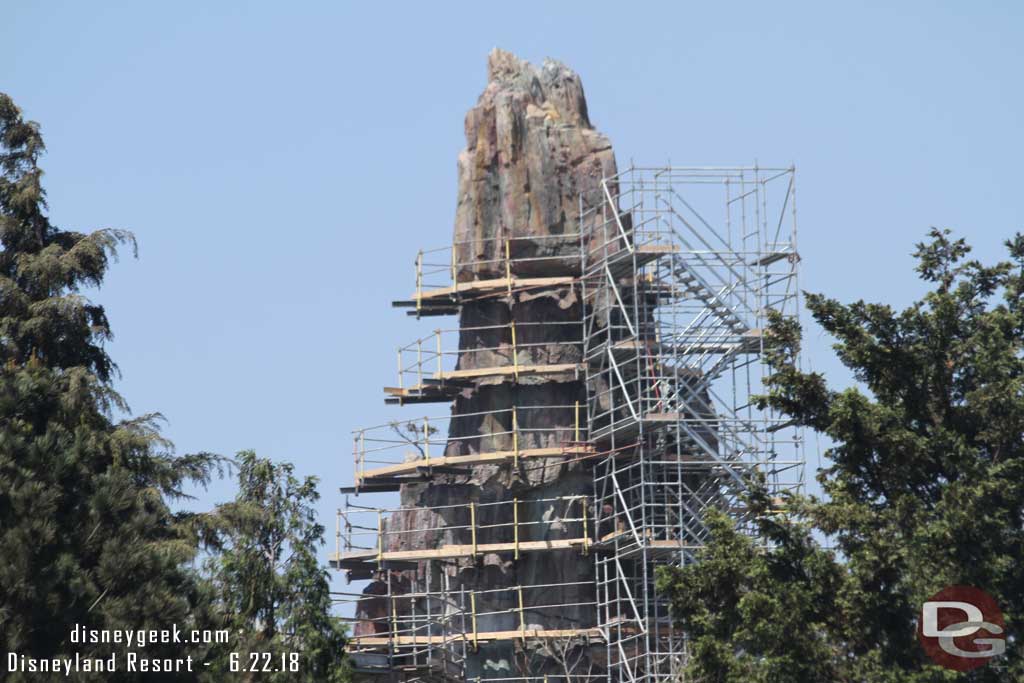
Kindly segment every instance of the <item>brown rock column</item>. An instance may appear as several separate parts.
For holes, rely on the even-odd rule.
[[[548,60],[539,69],[499,49],[489,55],[487,87],[465,118],[466,147],[458,158],[458,195],[454,235],[454,269],[458,282],[502,278],[509,272],[517,278],[576,276],[580,272],[579,197],[599,197],[600,179],[617,173],[610,141],[591,126],[580,78],[564,65]],[[578,284],[521,288],[463,302],[460,311],[459,369],[518,366],[567,365],[579,368],[554,374],[484,375],[473,379],[452,404],[452,417],[491,411],[507,411],[452,420],[447,456],[512,449],[511,428],[509,408],[517,406],[521,449],[562,446],[575,439],[577,401],[581,405],[582,439],[586,439],[584,372],[582,368],[582,303]],[[402,506],[419,507],[520,500],[520,522],[539,522],[521,526],[520,541],[581,537],[582,525],[559,523],[559,515],[579,517],[583,502],[539,502],[556,497],[590,497],[594,489],[590,463],[571,458],[473,466],[468,474],[435,475],[431,483],[403,485]],[[477,591],[495,588],[593,581],[593,561],[575,549],[521,554],[516,561],[509,552],[468,560],[420,563],[418,571],[408,572],[415,590],[439,590],[445,573],[451,588]],[[484,644],[467,660],[467,678],[564,674],[558,657],[536,645],[511,640]],[[593,585],[529,592],[525,600],[528,629],[585,629],[595,626],[596,608],[590,605],[531,610],[531,604],[593,603]],[[477,612],[514,611],[478,620],[478,631],[503,631],[519,629],[514,590],[478,599]],[[461,510],[392,515],[387,527],[394,530],[467,523]],[[470,542],[464,530],[420,537],[421,547]],[[510,541],[511,530],[481,531],[479,543]],[[605,649],[580,644],[584,669]],[[484,507],[477,525],[508,523],[511,519],[493,518]],[[516,358],[511,358],[510,324],[515,322],[517,334]],[[496,330],[468,329],[496,325],[506,326]],[[509,506],[500,506],[498,515],[507,515]]]

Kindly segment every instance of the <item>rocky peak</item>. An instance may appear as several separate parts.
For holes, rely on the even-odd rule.
[[[549,59],[539,68],[505,51],[494,49],[488,59],[488,83],[475,106],[468,111],[465,122],[466,148],[458,155],[459,187],[455,226],[456,254],[460,280],[491,276],[504,270],[499,264],[504,252],[503,240],[510,240],[514,259],[569,253],[578,246],[579,196],[597,196],[601,178],[614,176],[617,169],[609,140],[590,126],[581,78],[562,63]]]
[[[480,99],[480,104],[484,104],[499,93],[525,95],[527,105],[535,108],[535,113],[543,113],[549,120],[590,129],[591,125],[588,118],[586,102],[580,77],[562,62],[547,58],[540,69],[509,52],[496,48],[488,56],[488,85]]]

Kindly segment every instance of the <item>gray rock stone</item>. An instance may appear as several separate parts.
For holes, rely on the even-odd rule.
[[[465,120],[466,146],[458,158],[458,199],[454,227],[455,271],[460,282],[506,276],[506,252],[511,256],[510,271],[521,278],[578,274],[580,261],[579,215],[581,194],[597,197],[601,179],[617,172],[609,139],[591,127],[580,77],[560,62],[548,60],[539,68],[497,48],[488,58],[488,84]],[[581,537],[582,524],[561,522],[563,503],[540,502],[556,497],[591,496],[593,484],[588,462],[547,460],[472,467],[470,474],[437,475],[431,483],[402,486],[401,501],[409,510],[391,515],[386,527],[393,532],[468,524],[466,507],[433,511],[429,508],[520,499],[522,520],[541,522],[522,527],[520,541]],[[576,287],[561,286],[464,303],[460,316],[460,370],[511,365],[508,328],[481,331],[468,328],[517,322],[520,365],[580,364],[582,304]],[[510,381],[508,376],[480,378],[451,404],[453,416],[519,407],[548,409],[519,411],[520,448],[557,447],[575,438],[576,402],[585,405],[583,373],[569,372]],[[474,560],[420,563],[418,570],[392,573],[392,591],[440,590],[444,579],[453,590],[477,591],[508,587],[592,581],[593,561],[574,550],[520,555],[490,555]],[[468,658],[466,676],[529,676],[563,672],[560,663],[536,646],[509,641],[483,645]],[[525,610],[530,629],[591,628],[596,616],[592,584],[544,591],[543,603],[565,607]],[[511,430],[509,412],[452,420],[447,456],[512,449]],[[477,612],[509,611],[478,621],[479,631],[519,629],[513,590],[477,600]],[[448,543],[470,543],[467,530],[391,534],[386,550],[435,547]],[[511,541],[510,528],[480,531],[478,543]],[[478,526],[512,522],[483,509]],[[381,611],[380,597],[367,598],[363,615]],[[383,575],[367,591],[375,597],[385,593]],[[604,654],[601,646],[593,648],[593,660]],[[509,506],[501,506],[499,514],[508,514]],[[536,326],[538,322],[569,324]]]

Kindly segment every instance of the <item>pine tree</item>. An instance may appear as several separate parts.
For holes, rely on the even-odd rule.
[[[207,571],[215,590],[215,606],[226,626],[239,635],[229,648],[216,651],[210,658],[212,674],[222,676],[268,665],[271,670],[254,678],[266,681],[325,683],[347,681],[349,673],[343,656],[344,630],[330,614],[331,602],[327,573],[317,560],[317,549],[323,545],[324,528],[316,521],[315,503],[319,498],[315,478],[296,479],[291,463],[274,463],[257,457],[251,450],[237,454],[239,487],[235,501],[218,506],[215,515],[215,535],[211,540],[217,551],[207,562]]]
[[[933,289],[921,300],[902,311],[861,301],[847,305],[820,295],[808,295],[807,304],[816,321],[837,340],[834,348],[861,386],[842,390],[831,389],[822,374],[800,372],[792,362],[800,344],[800,328],[776,319],[772,326],[770,394],[760,399],[831,439],[830,466],[818,474],[824,497],[792,497],[788,516],[773,515],[755,484],[752,505],[758,516],[759,538],[743,538],[720,516],[711,517],[712,540],[699,564],[660,573],[661,588],[671,592],[675,617],[691,638],[690,674],[702,681],[816,681],[899,682],[1024,680],[1024,655],[1012,639],[1004,656],[963,675],[931,664],[915,638],[921,603],[950,584],[976,586],[993,596],[1002,609],[1011,640],[1024,618],[1024,433],[1024,236],[1007,241],[1009,259],[989,266],[968,258],[968,245],[937,229],[916,249],[917,273]],[[827,538],[836,552],[823,549],[814,539]]]
[[[175,624],[184,629],[202,622],[203,587],[187,564],[195,557],[197,544],[189,515],[171,512],[167,501],[184,496],[187,485],[206,482],[219,460],[208,454],[176,457],[158,432],[158,414],[115,422],[114,414],[128,410],[110,384],[118,369],[102,347],[112,334],[103,308],[81,294],[82,287],[99,287],[118,246],[135,244],[129,232],[101,229],[87,234],[57,228],[49,219],[38,159],[45,149],[37,124],[26,121],[9,97],[0,93],[0,430],[0,651],[35,657],[107,655],[110,647],[69,642],[74,625],[97,629],[163,629]],[[177,644],[147,647],[146,656],[174,658],[202,652]],[[145,674],[121,674],[77,675],[74,680],[145,680]],[[11,674],[6,680],[41,680],[38,674]],[[166,675],[166,680],[194,680],[196,674]]]

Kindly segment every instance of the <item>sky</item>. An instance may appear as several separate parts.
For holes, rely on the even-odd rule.
[[[53,222],[68,229],[128,228],[139,238],[139,258],[125,254],[92,298],[106,307],[116,336],[108,348],[123,373],[117,384],[136,414],[158,411],[167,418],[165,432],[180,452],[211,451],[229,455],[247,448],[320,478],[322,517],[332,551],[338,487],[352,482],[351,430],[428,411],[383,406],[381,387],[394,382],[395,348],[430,331],[437,321],[416,322],[388,304],[412,292],[416,251],[450,243],[456,196],[456,155],[463,145],[463,116],[486,84],[486,56],[495,45],[536,63],[550,55],[582,75],[592,123],[611,138],[620,164],[796,165],[802,288],[848,301],[861,299],[905,305],[925,291],[913,272],[912,250],[932,226],[949,227],[975,245],[978,257],[997,259],[1002,241],[1024,226],[1021,192],[1024,4],[1009,1],[880,3],[692,2],[579,3],[180,2],[11,2],[0,25],[0,86],[41,126],[49,150],[43,161]],[[807,362],[840,386],[850,382],[821,331],[809,326]],[[219,480],[192,505],[202,508],[232,496],[233,482]]]

